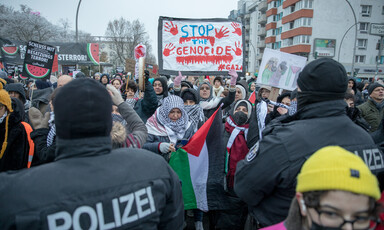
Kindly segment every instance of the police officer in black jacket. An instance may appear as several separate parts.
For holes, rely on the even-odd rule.
[[[295,115],[283,118],[271,123],[265,130],[263,139],[255,144],[244,160],[238,163],[235,178],[235,193],[248,204],[249,210],[247,225],[248,229],[255,229],[272,225],[281,222],[286,218],[291,201],[295,194],[296,177],[306,159],[323,146],[338,145],[362,157],[373,172],[377,174],[383,170],[384,165],[382,153],[378,150],[369,134],[354,123],[346,114],[347,105],[343,100],[347,87],[348,79],[344,67],[339,63],[331,59],[324,58],[313,61],[306,66],[300,74],[297,82],[299,90],[298,95],[298,111]]]
[[[112,107],[112,100],[105,87],[92,79],[75,79],[63,87],[54,100],[57,141],[56,157],[54,162],[45,164],[34,168],[0,174],[0,229],[181,229],[183,224],[183,217],[184,213],[180,183],[177,176],[164,160],[160,157],[147,151],[138,149],[118,149],[112,151],[110,134],[112,123],[111,111]]]

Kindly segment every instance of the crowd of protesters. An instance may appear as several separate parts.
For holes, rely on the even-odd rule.
[[[0,229],[191,229],[363,229],[380,229],[381,204],[379,200],[384,186],[383,174],[384,170],[384,86],[382,81],[357,82],[355,78],[348,78],[344,67],[334,60],[324,58],[308,63],[298,77],[296,91],[281,90],[276,100],[271,100],[271,86],[256,84],[256,76],[247,80],[232,69],[226,75],[213,77],[185,76],[180,72],[177,76],[149,77],[149,72],[145,70],[145,88],[142,92],[135,81],[118,74],[97,73],[88,77],[80,71],[76,76],[63,75],[46,80],[17,80],[8,77],[5,71],[0,72],[0,188]],[[221,111],[223,131],[221,138],[225,146],[226,161],[218,162],[225,165],[226,172],[219,172],[225,182],[220,192],[220,205],[205,212],[197,209],[184,211],[182,195],[182,184],[167,162],[180,145],[186,144],[197,131],[217,110]],[[188,227],[185,218],[193,217],[194,225]]]

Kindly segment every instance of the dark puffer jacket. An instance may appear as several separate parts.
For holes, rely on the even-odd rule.
[[[27,134],[23,125],[21,122],[24,120],[24,107],[21,101],[15,98],[12,98],[12,105],[13,111],[10,115],[9,119],[8,130],[7,146],[3,156],[0,160],[0,172],[11,170],[18,170],[27,167],[28,160],[29,146]],[[5,129],[6,119],[0,124],[0,143],[3,143],[5,138]]]
[[[3,208],[0,209],[0,229],[54,229],[65,226],[71,229],[79,228],[86,229],[118,228],[123,229],[182,229],[184,211],[180,183],[178,177],[161,157],[147,151],[139,149],[119,149],[111,151],[111,137],[95,137],[70,140],[63,140],[57,139],[57,156],[54,162],[13,173],[0,173],[0,202]]]
[[[235,193],[248,204],[250,215],[264,227],[279,223],[286,218],[291,201],[295,194],[296,178],[303,164],[314,152],[323,147],[331,145],[337,145],[361,156],[374,174],[381,174],[384,168],[383,155],[376,146],[368,133],[348,118],[346,114],[346,103],[342,100],[336,100],[310,104],[301,109],[294,117],[288,117],[280,122],[271,122],[263,132],[264,136],[250,151],[246,158],[238,163],[235,178]]]

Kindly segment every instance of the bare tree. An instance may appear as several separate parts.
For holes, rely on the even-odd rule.
[[[2,5],[1,7],[3,12],[5,12],[0,15],[0,19],[3,23],[0,24],[0,35],[8,38],[23,41],[27,41],[31,40],[42,41],[54,40],[57,35],[57,28],[48,21],[43,17],[37,14],[32,14],[32,9],[25,5],[20,5],[20,11],[16,11],[8,7],[8,8]]]
[[[157,61],[151,53],[152,49],[148,35],[143,24],[139,20],[135,20],[132,22],[121,17],[120,19],[113,20],[108,23],[107,29],[105,34],[111,42],[110,47],[113,51],[114,55],[113,54],[110,60],[118,65],[125,65],[125,61],[127,58],[134,59],[134,49],[137,45],[141,43],[147,46],[147,62],[155,63]]]
[[[75,32],[70,29],[70,25],[67,19],[62,19],[59,21],[59,25],[54,25],[41,15],[32,11],[32,9],[26,5],[20,5],[20,10],[17,11],[10,7],[0,4],[0,37],[26,42],[32,40],[43,42],[46,41],[75,42]],[[79,31],[80,42],[92,42],[93,40],[91,34],[81,31]]]

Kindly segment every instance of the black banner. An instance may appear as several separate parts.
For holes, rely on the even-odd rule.
[[[50,77],[50,73],[52,68],[55,52],[55,48],[52,46],[32,41],[27,42],[27,47],[24,61],[23,76],[31,77],[37,79],[42,79]]]
[[[78,64],[89,65],[99,65],[99,43],[54,43],[48,42],[45,44],[55,47],[56,53],[58,56],[58,65],[74,65]],[[0,60],[5,63],[16,64],[23,64],[27,47],[27,45],[25,42],[15,41],[7,40],[9,39],[0,38]]]

